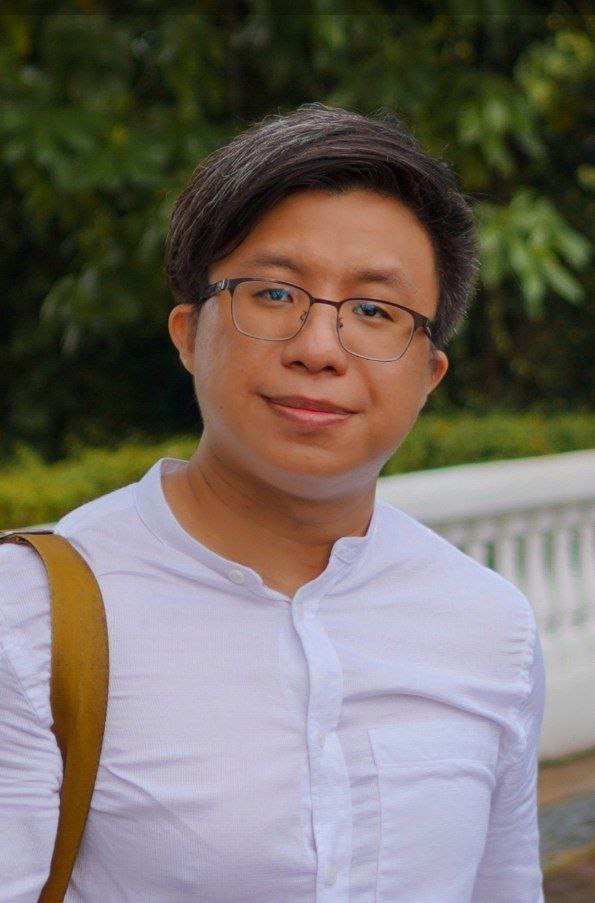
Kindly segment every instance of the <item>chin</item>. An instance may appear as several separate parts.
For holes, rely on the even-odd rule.
[[[301,455],[298,449],[294,455],[282,456],[262,461],[258,476],[264,482],[290,495],[313,500],[324,500],[343,495],[357,487],[361,488],[367,482],[375,479],[375,475],[363,474],[364,467],[360,462],[348,461],[338,461],[336,454],[332,456],[330,452],[319,456]]]

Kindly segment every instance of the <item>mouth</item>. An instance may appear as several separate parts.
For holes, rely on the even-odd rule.
[[[355,412],[342,409],[327,402],[317,402],[307,399],[280,399],[263,396],[264,400],[277,415],[294,424],[301,426],[310,430],[329,427],[343,423],[350,419]],[[329,405],[332,409],[322,406]],[[318,407],[309,407],[314,404]]]
[[[300,396],[293,396],[271,397],[263,396],[271,403],[282,406],[299,410],[304,410],[323,413],[344,414],[353,414],[354,411],[346,407],[337,404],[325,399],[316,399]]]

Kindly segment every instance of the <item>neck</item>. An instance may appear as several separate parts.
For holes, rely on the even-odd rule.
[[[329,498],[304,497],[281,489],[229,465],[201,442],[185,468],[164,484],[164,491],[174,513],[184,529],[205,545],[223,556],[255,569],[269,585],[279,584],[283,574],[284,582],[298,585],[314,578],[326,568],[335,541],[344,536],[362,536],[366,533],[373,513],[376,483],[374,479],[346,494]]]

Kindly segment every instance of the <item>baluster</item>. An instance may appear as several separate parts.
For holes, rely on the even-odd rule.
[[[595,505],[588,505],[581,510],[579,516],[579,572],[581,591],[581,601],[584,614],[583,628],[585,639],[587,661],[595,662]]]
[[[492,518],[488,518],[481,520],[477,520],[469,523],[468,538],[466,542],[467,552],[468,555],[482,564],[487,565],[488,559],[488,554],[487,543],[494,540],[496,533],[496,521]]]
[[[505,517],[501,518],[495,545],[495,570],[504,577],[516,585],[519,586],[519,576],[517,572],[517,559],[516,555],[517,543],[517,535],[519,531],[521,519],[518,517]]]
[[[545,531],[550,525],[550,518],[547,512],[537,511],[527,517],[526,530],[526,586],[525,591],[534,611],[543,648],[544,657],[553,663],[559,657],[559,649],[557,643],[557,630],[553,622],[556,613],[554,601],[547,573],[545,546]]]
[[[576,520],[576,513],[571,507],[556,509],[553,537],[553,578],[559,616],[558,640],[563,650],[564,659],[567,667],[572,668],[581,664],[583,650],[580,633],[581,629],[575,622],[577,606],[577,589],[572,559],[572,528]]]

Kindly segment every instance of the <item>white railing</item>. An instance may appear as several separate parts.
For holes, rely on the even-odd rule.
[[[595,449],[549,456],[458,466],[381,478],[378,483],[378,495],[436,531],[472,557],[503,575],[526,593],[534,609],[543,649],[546,672],[546,704],[539,751],[540,760],[553,759],[595,747]]]

